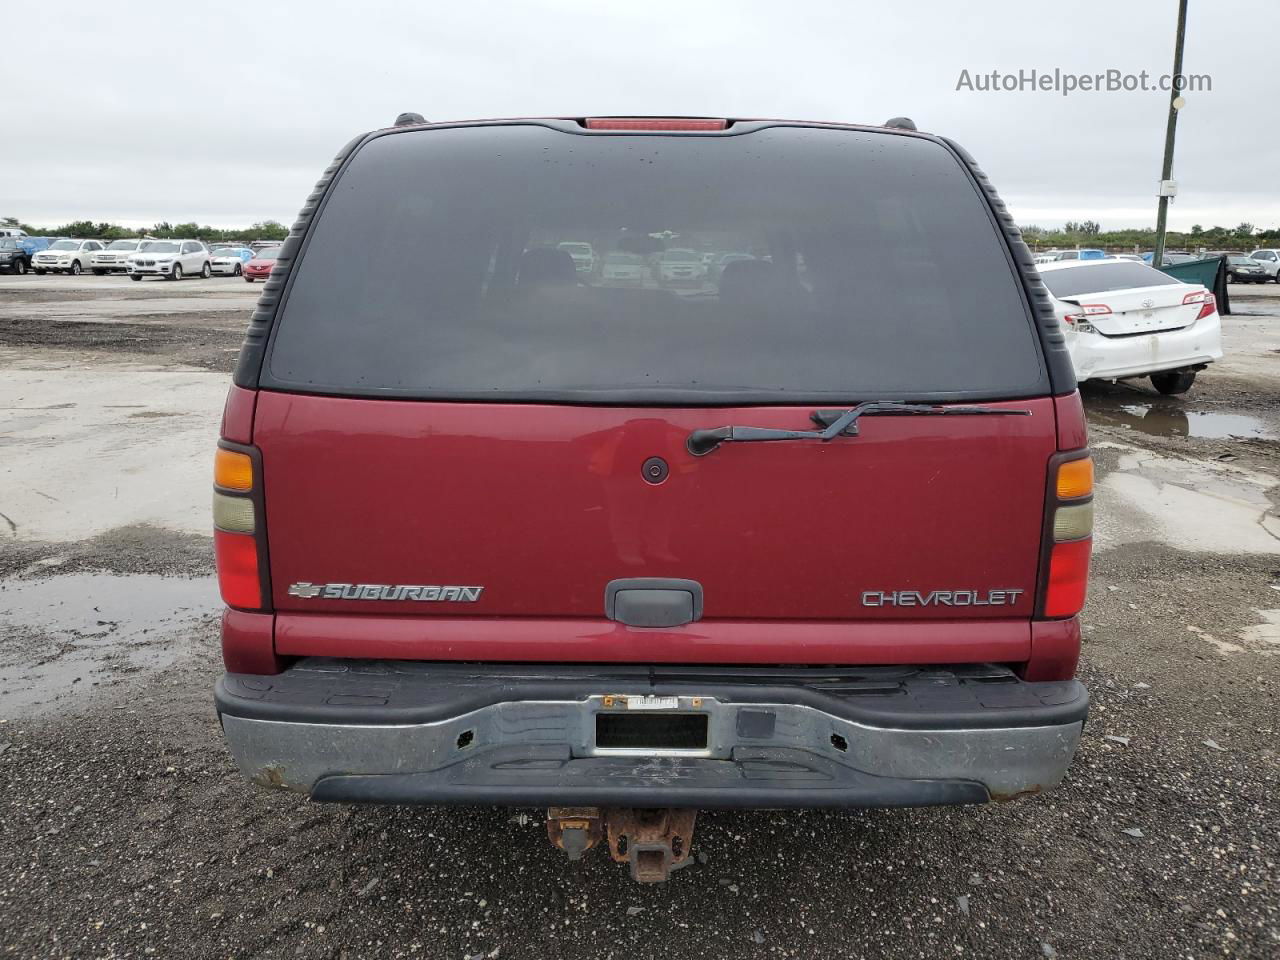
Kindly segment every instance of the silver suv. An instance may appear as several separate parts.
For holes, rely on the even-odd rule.
[[[38,253],[32,258],[32,269],[36,274],[41,275],[47,272],[60,272],[78,276],[89,267],[92,254],[103,249],[103,245],[100,241],[83,239],[60,239],[51,244],[49,248]]]

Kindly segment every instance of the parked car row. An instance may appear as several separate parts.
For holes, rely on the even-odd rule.
[[[173,281],[190,276],[243,276],[248,282],[268,276],[280,248],[279,241],[255,241],[249,244],[217,243],[210,245],[195,239],[124,238],[109,241],[87,238],[34,237],[17,228],[2,228],[0,232],[0,272],[22,275],[29,271],[37,274],[62,273],[77,276],[86,271],[101,276],[111,273],[126,273],[134,280],[156,275]]]
[[[1104,250],[1093,248],[1063,250],[1053,249],[1035,255],[1035,262],[1039,264],[1063,261],[1098,260],[1108,259],[1109,255]]]
[[[194,276],[207,278],[215,275],[242,277],[249,283],[269,275],[279,250],[279,243],[216,244],[211,247],[200,240],[140,238],[119,239],[108,242],[92,239],[30,237],[23,235],[0,236],[0,271],[22,275],[30,271],[36,274],[59,273],[78,276],[87,270],[98,276],[114,273],[125,273],[136,282],[150,275],[173,281]]]
[[[1163,265],[1168,266],[1211,257],[1225,257],[1227,261],[1227,271],[1228,281],[1234,283],[1264,283],[1270,281],[1280,282],[1280,249],[1258,249],[1247,255],[1222,251],[1212,251],[1201,254],[1194,254],[1183,252],[1166,252],[1163,259]],[[1144,263],[1151,264],[1154,252],[1146,252],[1141,258]]]
[[[1247,255],[1224,252],[1213,252],[1205,254],[1196,254],[1180,251],[1165,251],[1161,265],[1169,266],[1213,256],[1227,257],[1228,281],[1235,283],[1264,283],[1269,281],[1280,282],[1280,249],[1259,249]],[[1036,254],[1034,260],[1037,265],[1064,262],[1115,260],[1129,260],[1152,264],[1153,251],[1142,254],[1109,254],[1099,249],[1085,248],[1077,250],[1051,250]]]

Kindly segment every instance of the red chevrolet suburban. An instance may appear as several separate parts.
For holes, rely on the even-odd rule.
[[[601,842],[641,880],[659,880],[688,860],[697,808],[896,807],[1005,800],[1056,786],[1076,751],[1089,701],[1075,674],[1091,542],[1093,473],[1075,378],[1048,295],[1014,223],[974,160],[954,143],[899,122],[883,127],[762,120],[595,118],[429,123],[407,114],[393,127],[357,137],[326,170],[283,246],[251,321],[221,424],[213,507],[226,671],[215,705],[234,759],[247,778],[327,802],[546,806],[550,838],[574,857]],[[566,244],[638,267],[622,282],[576,267]],[[697,274],[674,282],[661,267],[671,249]]]

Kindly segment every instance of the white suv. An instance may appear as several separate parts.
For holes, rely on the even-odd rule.
[[[200,276],[206,278],[211,276],[211,258],[209,250],[202,242],[188,239],[151,241],[146,248],[129,256],[127,269],[131,279],[138,282],[146,275],[160,276],[172,280],[179,280],[186,276]]]
[[[1261,264],[1271,280],[1280,283],[1280,249],[1260,249],[1254,251],[1248,256]]]
[[[32,259],[32,268],[35,274],[41,275],[47,272],[60,272],[78,275],[90,266],[90,259],[92,254],[103,249],[103,244],[96,240],[74,239],[59,239],[45,250],[36,253]]]
[[[128,261],[131,255],[147,248],[155,240],[143,239],[118,239],[110,242],[101,250],[91,255],[89,262],[94,274],[101,275],[115,271],[127,271]]]

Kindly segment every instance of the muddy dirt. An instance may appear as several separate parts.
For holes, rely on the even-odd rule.
[[[541,811],[326,807],[252,787],[238,777],[222,745],[209,691],[220,670],[206,520],[209,460],[227,367],[197,360],[208,342],[238,343],[243,316],[225,311],[172,314],[144,322],[38,323],[38,304],[24,327],[0,319],[0,415],[0,516],[0,588],[0,957],[628,958],[673,957],[1271,958],[1280,955],[1280,430],[1280,318],[1226,318],[1229,356],[1182,398],[1162,398],[1144,384],[1091,385],[1084,391],[1099,462],[1099,540],[1085,625],[1082,675],[1094,698],[1084,742],[1063,786],[1049,795],[977,808],[826,813],[703,813],[694,840],[695,862],[663,887],[639,887],[602,855],[572,866],[547,844]],[[121,482],[142,449],[161,465],[162,482]],[[104,278],[74,299],[116,295]],[[117,282],[168,296],[175,285]]]
[[[220,312],[182,314],[180,325],[161,315],[148,318],[148,322],[120,322],[108,323],[38,317],[0,317],[0,350],[12,360],[29,353],[62,363],[91,361],[95,354],[106,354],[119,361],[160,359],[163,363],[222,372],[233,370],[243,336],[244,324],[241,316]]]

